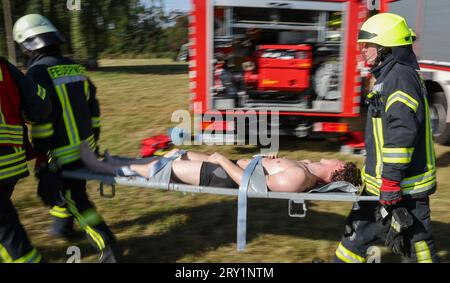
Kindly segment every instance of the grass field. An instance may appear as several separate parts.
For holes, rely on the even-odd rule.
[[[116,199],[103,199],[98,196],[96,183],[89,183],[89,192],[98,209],[115,234],[124,250],[125,262],[310,262],[317,257],[329,261],[332,257],[343,232],[345,219],[351,207],[349,203],[311,202],[308,218],[302,219],[288,218],[287,201],[251,199],[249,203],[247,249],[239,254],[236,250],[236,198],[210,195],[192,195],[124,187],[118,187]],[[120,155],[138,156],[140,139],[167,132],[168,128],[175,126],[170,120],[173,110],[189,108],[187,65],[156,59],[152,60],[102,60],[100,70],[89,73],[97,88],[102,110],[102,127],[101,148]],[[82,235],[72,242],[50,238],[47,234],[50,218],[47,210],[36,197],[36,181],[31,177],[20,182],[15,191],[14,198],[22,222],[26,228],[33,243],[49,262],[65,262],[69,256],[65,253],[69,246],[80,246],[82,253],[82,262],[96,262],[98,256]],[[438,172],[439,190],[432,198],[432,216],[437,247],[443,261],[450,262],[450,181],[448,177],[450,165],[450,147],[436,146],[438,161]],[[303,140],[288,138],[281,141],[280,156],[302,159],[339,158],[345,160],[356,160],[360,166],[364,163],[362,158],[339,154],[339,143],[335,140]],[[234,158],[247,156],[260,151],[255,147],[212,147],[201,146],[189,148],[209,152],[218,151]],[[400,260],[383,249],[382,262],[396,262]]]

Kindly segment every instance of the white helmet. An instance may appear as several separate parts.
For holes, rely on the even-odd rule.
[[[15,41],[20,45],[26,49],[32,51],[40,49],[47,46],[64,43],[66,42],[64,38],[52,23],[45,17],[41,15],[37,14],[30,14],[20,18],[14,25],[13,30],[13,36]]]

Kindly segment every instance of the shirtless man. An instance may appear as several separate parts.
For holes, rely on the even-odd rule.
[[[262,165],[266,174],[267,187],[272,191],[281,192],[302,192],[307,191],[313,188],[318,184],[324,184],[337,181],[346,181],[357,186],[361,183],[359,170],[354,163],[347,163],[337,160],[333,160],[323,159],[319,162],[312,162],[308,160],[298,161],[280,158],[275,155],[270,155],[263,159]],[[196,152],[188,152],[176,160],[172,164],[172,182],[181,183],[199,186],[221,187],[228,188],[238,188],[245,168],[247,167],[251,160],[247,159],[242,159],[235,162],[218,153],[210,155]],[[148,178],[150,170],[157,160],[155,160],[143,165],[132,165],[125,167],[126,171],[134,172],[143,177]],[[179,150],[175,149],[164,156],[169,158]],[[83,161],[89,166],[88,162],[82,157]]]

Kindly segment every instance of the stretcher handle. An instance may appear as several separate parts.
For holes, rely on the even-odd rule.
[[[103,198],[111,199],[115,197],[116,193],[115,186],[114,184],[110,184],[111,189],[111,193],[110,194],[106,194],[105,192],[104,183],[102,182],[101,181],[99,186],[100,196]]]

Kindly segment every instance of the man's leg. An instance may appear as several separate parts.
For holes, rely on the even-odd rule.
[[[74,216],[83,231],[85,232],[88,239],[95,249],[101,253],[100,262],[117,262],[121,256],[121,252],[117,245],[117,242],[115,237],[100,215],[97,212],[93,204],[89,200],[86,191],[86,181],[67,179],[63,179],[66,188],[66,200],[68,204],[68,209]]]
[[[353,209],[348,216],[343,237],[335,253],[334,262],[343,263],[365,263],[368,249],[379,239],[380,228],[376,222],[375,215],[375,211],[378,206],[378,203],[370,202],[359,202],[359,209]]]
[[[435,246],[434,239],[432,233],[432,229],[429,202],[429,198],[425,198],[423,199],[417,199],[405,200],[402,205],[406,207],[413,216],[414,220],[413,226],[406,231],[407,235],[406,235],[410,250],[410,256],[405,260],[409,262],[426,263],[432,263],[439,262],[439,258]]]
[[[0,186],[0,262],[7,263],[37,263],[41,261],[41,256],[36,249],[32,247],[26,232],[20,222],[16,211],[11,200],[11,196],[13,192],[16,182]]]

